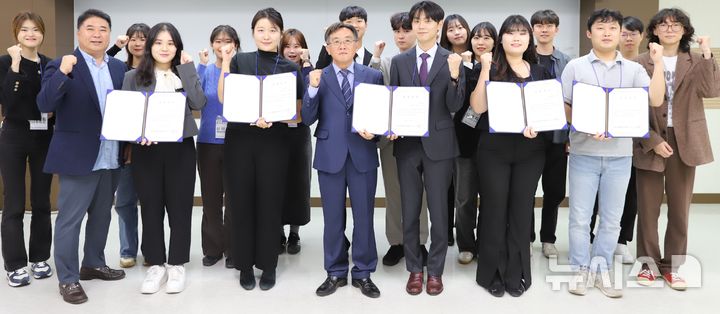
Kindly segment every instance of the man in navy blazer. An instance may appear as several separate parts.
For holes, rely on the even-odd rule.
[[[380,291],[370,279],[370,274],[376,270],[377,255],[373,223],[375,190],[376,191],[378,159],[374,135],[362,130],[355,134],[352,129],[353,86],[360,83],[384,84],[381,72],[354,62],[353,57],[358,44],[358,34],[350,24],[335,23],[326,30],[325,38],[333,63],[322,70],[315,70],[309,74],[309,86],[303,100],[302,112],[303,123],[310,125],[319,121],[315,134],[317,140],[313,167],[317,169],[324,215],[324,262],[327,278],[316,291],[317,296],[326,296],[335,292],[337,288],[346,285],[349,265],[348,258],[349,244],[344,234],[346,222],[346,189],[350,194],[354,226],[352,238],[352,259],[354,265],[351,272],[352,285],[359,288],[364,295],[374,298],[380,297]]]
[[[43,74],[42,88],[37,97],[38,106],[41,112],[54,112],[56,119],[55,131],[51,141],[44,170],[59,175],[60,187],[54,242],[54,253],[60,292],[66,302],[75,304],[87,301],[87,297],[79,281],[92,279],[113,280],[123,279],[125,272],[109,268],[105,263],[104,252],[111,215],[111,209],[118,176],[118,169],[121,164],[121,144],[115,141],[100,141],[106,91],[121,88],[126,67],[124,63],[105,54],[109,41],[111,20],[105,12],[91,9],[78,16],[77,33],[79,46],[72,55],[66,55],[49,63]],[[80,228],[86,212],[88,216],[86,228],[82,266],[78,271],[78,252]]]

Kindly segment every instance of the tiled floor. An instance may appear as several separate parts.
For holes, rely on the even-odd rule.
[[[127,270],[127,278],[117,282],[86,281],[82,283],[89,297],[89,302],[77,306],[64,303],[58,293],[56,277],[33,281],[28,287],[12,288],[4,284],[0,284],[0,313],[411,313],[502,313],[506,312],[527,313],[617,313],[631,311],[637,313],[706,313],[718,309],[720,293],[720,254],[718,247],[720,216],[720,205],[692,205],[688,251],[694,256],[682,270],[690,283],[702,286],[683,292],[674,291],[667,287],[651,288],[625,288],[623,299],[608,299],[593,288],[583,297],[570,295],[563,284],[559,290],[554,290],[550,282],[563,277],[567,272],[550,272],[551,264],[541,255],[539,243],[534,245],[532,261],[533,286],[521,298],[513,298],[508,295],[500,299],[492,297],[475,283],[475,264],[461,265],[456,262],[457,247],[451,247],[448,253],[444,277],[445,291],[439,296],[432,297],[425,294],[410,296],[403,290],[407,275],[403,262],[393,268],[380,264],[373,278],[383,293],[379,299],[369,299],[350,286],[339,289],[335,294],[327,297],[317,297],[314,292],[325,276],[322,264],[322,213],[320,209],[313,209],[311,223],[301,228],[302,252],[298,255],[280,255],[278,271],[278,282],[275,288],[266,292],[260,290],[244,291],[238,284],[238,271],[224,269],[223,261],[212,267],[201,266],[200,230],[201,208],[196,208],[193,215],[193,239],[190,263],[186,265],[187,273],[187,288],[182,294],[168,295],[161,291],[154,295],[143,295],[138,292],[146,268],[140,266]],[[558,233],[559,265],[567,262],[567,208],[562,208],[559,216]],[[119,246],[116,216],[113,216],[106,252],[108,263],[117,268]],[[384,209],[378,209],[375,216],[376,234],[379,257],[383,256],[388,247],[384,233]],[[631,271],[630,266],[625,266],[622,273],[626,279]],[[630,243],[630,250],[635,252],[635,243]],[[29,214],[25,222],[29,226]]]

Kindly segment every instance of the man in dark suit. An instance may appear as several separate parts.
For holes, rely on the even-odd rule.
[[[443,22],[444,12],[440,6],[430,1],[421,1],[412,6],[409,14],[412,21],[412,27],[417,37],[417,46],[394,57],[391,63],[390,86],[430,86],[428,137],[406,137],[397,139],[394,145],[394,152],[397,162],[401,191],[403,217],[404,249],[407,270],[411,273],[406,288],[407,293],[414,295],[422,292],[424,279],[422,255],[419,240],[419,219],[424,186],[431,223],[431,244],[427,264],[428,271],[427,286],[427,293],[435,296],[443,291],[442,276],[447,249],[448,233],[448,225],[447,192],[452,178],[453,160],[459,153],[451,113],[456,111],[463,105],[465,81],[461,65],[461,57],[448,51],[437,45],[437,35]]]
[[[302,110],[303,123],[310,125],[319,120],[315,135],[317,141],[313,168],[317,169],[324,214],[324,261],[327,278],[316,291],[317,296],[326,296],[335,292],[337,288],[346,285],[349,265],[348,258],[348,244],[344,234],[346,222],[346,189],[350,195],[353,216],[352,259],[354,265],[351,272],[352,285],[359,288],[364,295],[374,298],[380,297],[380,292],[370,278],[370,274],[376,270],[377,255],[373,224],[374,200],[376,190],[378,159],[374,135],[360,129],[357,134],[351,131],[353,106],[353,86],[360,83],[384,84],[381,72],[354,62],[353,55],[358,43],[358,34],[350,24],[335,23],[326,30],[325,39],[333,63],[322,70],[315,70],[309,74],[309,87],[304,96]]]
[[[66,302],[75,304],[87,301],[87,297],[79,281],[92,279],[115,280],[124,278],[125,272],[107,267],[104,252],[111,215],[113,197],[117,183],[122,147],[117,141],[99,141],[107,90],[121,89],[126,66],[123,62],[107,56],[105,51],[108,47],[111,23],[109,16],[102,11],[91,9],[78,16],[77,35],[79,46],[72,55],[66,55],[49,63],[44,72],[41,91],[36,99],[41,112],[55,112],[56,124],[44,168],[44,172],[59,174],[60,190],[54,240],[54,253],[61,295]],[[78,270],[78,250],[81,225],[86,213],[87,218],[82,267]]]
[[[358,43],[354,51],[354,62],[368,67],[374,55],[363,46],[363,40],[367,27],[367,13],[364,8],[357,6],[349,6],[342,9],[339,15],[339,22],[353,26],[357,32],[358,36]],[[316,69],[323,69],[332,63],[333,59],[327,50],[326,46],[323,46],[318,56],[318,59],[315,65]]]

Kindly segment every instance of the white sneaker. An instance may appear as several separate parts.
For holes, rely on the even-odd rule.
[[[146,294],[152,294],[158,292],[161,286],[166,282],[168,278],[166,268],[162,265],[154,265],[149,268],[147,272],[144,280],[141,287],[141,293]]]
[[[170,294],[179,293],[183,291],[185,287],[185,270],[183,265],[168,265],[168,277],[166,289],[166,293]]]
[[[543,254],[546,258],[550,258],[552,256],[557,257],[559,253],[554,243],[542,243],[542,250]]]
[[[611,279],[611,274],[607,272],[603,273],[597,273],[595,277],[594,287],[599,289],[605,296],[612,298],[619,298],[623,296],[623,291],[615,288]]]
[[[615,250],[614,255],[621,255],[622,257],[622,263],[625,264],[634,264],[635,260],[635,258],[631,255],[627,246],[628,245],[622,244],[618,244]]]
[[[473,259],[473,253],[472,253],[468,251],[462,251],[464,252],[460,252],[458,256],[458,262],[461,264],[469,264]]]
[[[568,284],[568,291],[572,294],[582,296],[586,294],[587,289],[588,275],[588,269],[583,269],[576,273]]]

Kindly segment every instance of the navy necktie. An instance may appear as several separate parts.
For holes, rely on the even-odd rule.
[[[342,92],[345,100],[346,110],[349,110],[352,104],[353,100],[352,89],[351,89],[348,77],[349,73],[349,70],[345,69],[344,69],[340,71],[340,72],[343,77],[342,84]]]
[[[428,74],[428,66],[427,59],[431,56],[427,53],[423,53],[419,55],[422,60],[419,72],[420,85],[425,86],[427,82]]]

